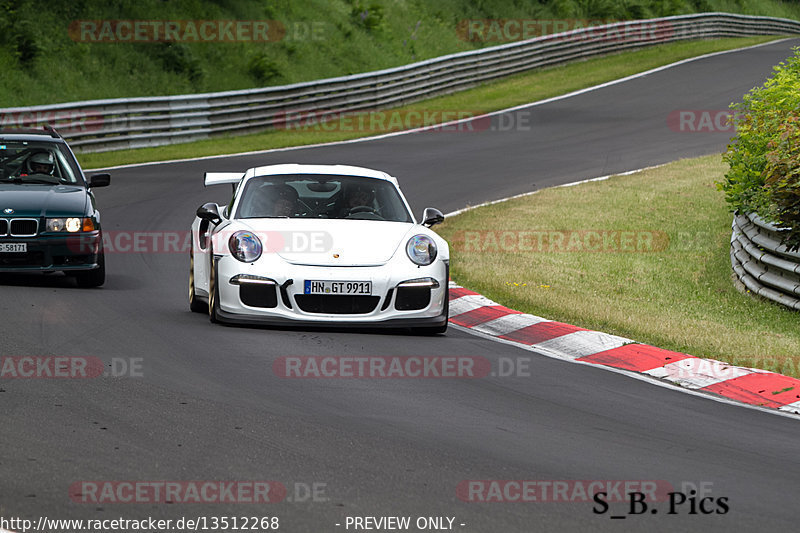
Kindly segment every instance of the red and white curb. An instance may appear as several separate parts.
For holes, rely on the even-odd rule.
[[[765,370],[735,366],[717,360],[702,358],[638,343],[630,339],[590,330],[524,313],[505,307],[475,292],[450,282],[450,323],[472,332],[563,360],[598,365],[660,379],[684,389],[717,395],[727,399],[755,406],[770,408],[793,414],[800,414],[800,380]]]

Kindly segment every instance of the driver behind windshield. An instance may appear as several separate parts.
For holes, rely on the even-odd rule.
[[[346,217],[354,212],[365,211],[374,211],[375,192],[371,188],[360,185],[355,185],[346,190],[344,205],[339,216]],[[364,209],[355,209],[361,207]]]
[[[27,170],[27,173],[20,174],[23,176],[30,174],[38,174],[53,175],[54,167],[54,162],[52,154],[49,152],[36,152],[27,159],[25,166]]]
[[[249,217],[290,217],[295,216],[298,208],[298,194],[294,188],[285,184],[279,184],[277,185],[267,185],[256,191],[250,211]]]

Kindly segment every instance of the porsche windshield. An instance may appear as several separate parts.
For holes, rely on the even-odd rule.
[[[257,176],[248,180],[240,197],[235,218],[316,218],[372,220],[400,222],[411,222],[412,218],[394,184],[386,180],[352,176],[302,175]]]
[[[0,182],[6,181],[20,183],[61,184],[83,184],[75,166],[70,157],[60,144],[42,141],[25,141],[0,139]]]

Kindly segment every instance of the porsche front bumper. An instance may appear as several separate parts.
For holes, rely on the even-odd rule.
[[[385,265],[361,267],[339,267],[295,265],[280,261],[243,263],[230,256],[216,256],[215,261],[219,305],[218,316],[221,321],[251,324],[277,324],[357,326],[410,327],[434,327],[446,324],[448,317],[448,288],[449,266],[447,261],[439,260],[428,266],[404,265],[399,268],[391,262]],[[371,282],[371,295],[326,294],[320,295],[306,294],[305,280],[324,281]]]

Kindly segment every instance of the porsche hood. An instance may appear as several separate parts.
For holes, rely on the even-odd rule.
[[[251,219],[239,220],[235,226],[246,225],[257,233],[262,242],[264,253],[275,253],[289,263],[299,265],[355,267],[362,266],[375,266],[387,263],[400,247],[404,246],[415,225],[411,223],[362,220],[325,220],[321,224],[321,219]]]

